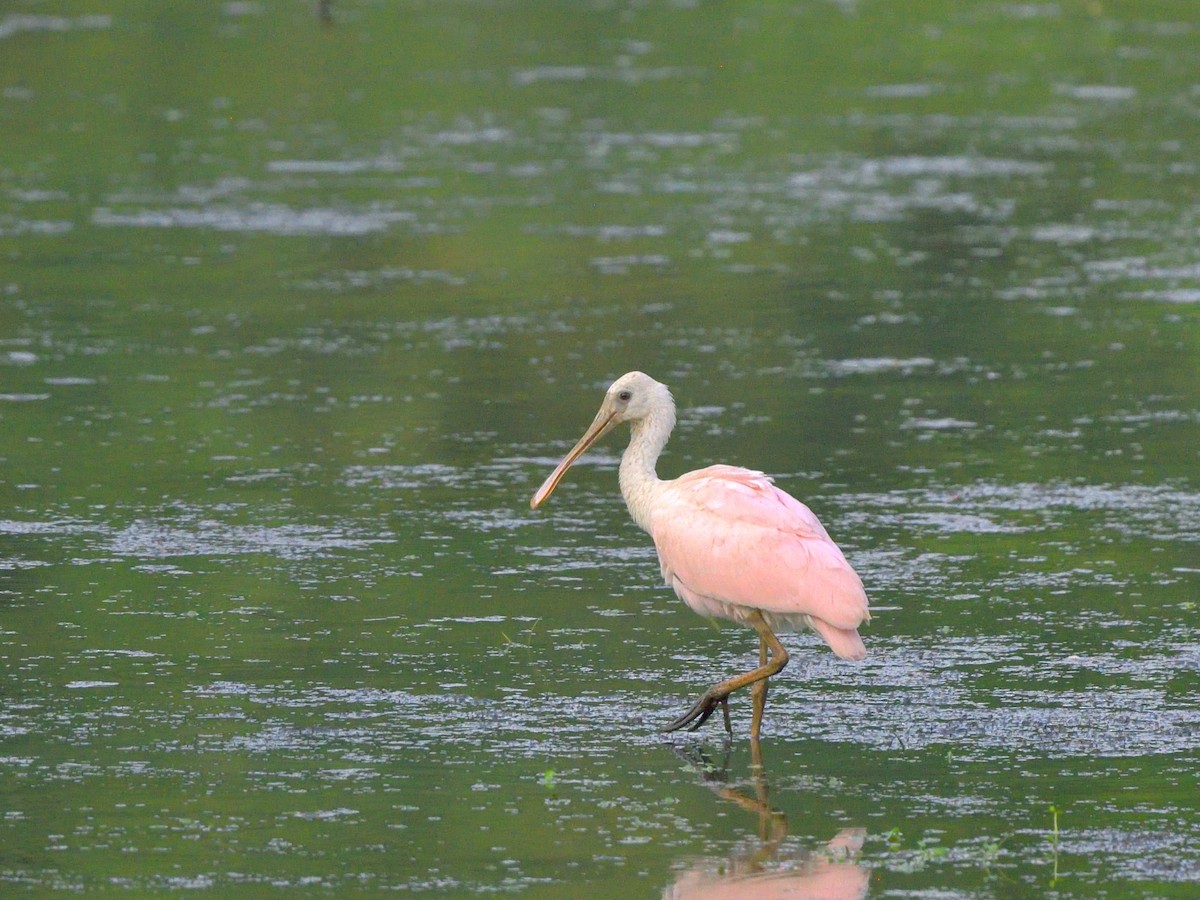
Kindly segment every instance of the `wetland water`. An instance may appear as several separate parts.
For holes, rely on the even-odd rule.
[[[0,7],[0,875],[5,891],[128,887],[139,891],[511,893],[537,897],[729,896],[1194,897],[1200,874],[1200,214],[1200,20],[1188,4],[1147,2],[444,3],[337,0],[323,26],[312,4],[14,0]],[[661,586],[652,546],[628,519],[616,486],[617,435],[580,462],[544,509],[531,514],[527,498],[588,423],[609,380],[635,367],[671,385],[681,410],[663,476],[721,461],[762,469],[815,509],[863,577],[874,607],[864,664],[839,663],[811,634],[786,637],[794,661],[773,683],[759,769],[747,745],[748,697],[735,697],[732,745],[713,722],[695,737],[658,733],[708,685],[754,659],[752,632],[706,624]]]

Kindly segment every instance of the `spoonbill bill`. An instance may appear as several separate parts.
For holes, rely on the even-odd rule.
[[[659,479],[655,465],[676,423],[675,403],[667,387],[642,372],[630,371],[609,386],[595,420],[531,498],[531,507],[537,509],[552,493],[570,466],[594,443],[620,423],[629,422],[632,435],[619,467],[619,485],[632,519],[653,538],[666,584],[692,609],[701,615],[727,619],[753,628],[759,636],[759,666],[725,679],[708,689],[691,708],[666,726],[665,731],[696,730],[721,706],[726,732],[732,734],[727,699],[733,691],[751,685],[752,699],[751,737],[758,741],[767,694],[767,680],[785,667],[790,657],[775,632],[813,629],[842,659],[861,660],[867,651],[856,629],[870,618],[867,598],[861,580],[810,508],[775,486],[764,473],[727,465],[714,465],[671,479]]]

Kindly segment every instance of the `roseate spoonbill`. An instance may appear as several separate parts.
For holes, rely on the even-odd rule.
[[[535,510],[553,491],[567,470],[591,445],[620,423],[629,422],[632,434],[619,468],[619,486],[633,520],[653,537],[665,581],[689,607],[701,615],[723,618],[752,627],[759,634],[759,666],[710,687],[689,710],[667,725],[664,731],[697,730],[721,705],[727,733],[731,733],[727,698],[733,691],[752,685],[751,739],[759,737],[769,678],[784,668],[790,658],[774,632],[813,628],[840,658],[858,660],[867,654],[856,628],[871,617],[862,582],[812,511],[776,486],[762,472],[718,464],[668,480],[658,479],[655,465],[676,422],[675,405],[667,386],[636,370],[620,377],[609,387],[596,418],[530,500]]]

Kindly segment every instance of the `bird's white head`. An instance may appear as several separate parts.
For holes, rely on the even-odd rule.
[[[613,413],[613,423],[638,421],[652,416],[665,414],[667,410],[674,411],[674,402],[667,386],[639,371],[633,371],[621,376],[608,388],[600,412],[604,413],[607,408]]]
[[[582,437],[541,486],[531,500],[531,507],[535,509],[551,494],[569,467],[594,443],[622,422],[638,423],[652,421],[660,423],[664,442],[675,422],[675,405],[667,386],[639,371],[633,371],[619,377],[608,389],[597,415]]]

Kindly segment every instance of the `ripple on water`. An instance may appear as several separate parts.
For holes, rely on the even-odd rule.
[[[579,82],[591,79],[606,81],[616,81],[631,84],[676,79],[686,77],[700,70],[673,66],[650,67],[622,65],[608,67],[577,65],[544,65],[516,70],[510,76],[513,85],[524,87],[545,82]]]
[[[1107,684],[1090,690],[1051,689],[1018,691],[994,690],[964,682],[964,678],[1006,667],[1009,679],[1032,679],[1036,672],[1022,660],[1038,656],[1038,651],[1015,644],[998,657],[992,652],[981,659],[976,647],[964,656],[961,642],[941,641],[935,651],[883,646],[875,641],[876,660],[854,674],[855,687],[833,698],[807,687],[780,686],[774,693],[780,703],[799,700],[807,715],[801,721],[781,716],[771,724],[775,732],[798,739],[808,736],[887,749],[915,749],[947,744],[965,757],[996,748],[1026,759],[1083,756],[1137,756],[1193,752],[1200,747],[1200,710],[1172,706],[1161,689]],[[1073,665],[1064,656],[1046,665],[1067,677]],[[1178,667],[1178,660],[1163,660],[1164,668]]]
[[[438,463],[425,463],[412,465],[359,465],[348,467],[343,476],[344,483],[349,487],[368,487],[392,490],[410,490],[433,486],[463,486],[471,483],[471,474],[469,470]]]
[[[0,521],[0,533],[27,535],[39,534],[54,535],[76,534],[89,530],[89,526],[79,520],[21,521],[8,519]]]
[[[977,423],[973,421],[956,419],[951,417],[935,418],[915,417],[904,421],[900,425],[901,430],[942,431],[973,429],[977,427]]]
[[[374,288],[399,282],[404,282],[416,284],[431,283],[460,286],[466,283],[466,279],[443,270],[423,269],[418,270],[405,267],[390,266],[375,270],[349,270],[330,273],[296,282],[297,289],[336,293]]]
[[[1194,857],[1193,834],[1188,830],[1174,830],[1167,828],[1136,830],[1121,828],[1082,828],[1071,828],[1062,835],[1060,850],[1077,858],[1106,859],[1112,864],[1118,877],[1136,879],[1181,882],[1196,882],[1200,877],[1200,863]]]
[[[69,233],[74,227],[72,222],[60,220],[29,220],[17,219],[6,216],[0,216],[0,237],[20,237],[30,235],[42,236],[47,235],[59,235]]]
[[[932,358],[924,357],[900,358],[886,357],[830,360],[824,363],[828,372],[835,376],[842,376],[898,372],[905,374],[934,367],[936,363]]]
[[[338,528],[299,525],[267,526],[234,525],[214,520],[202,520],[186,526],[150,520],[139,520],[113,535],[110,542],[111,551],[119,555],[141,558],[159,558],[177,556],[218,556],[255,553],[270,554],[287,559],[307,559],[336,551],[359,549],[375,544],[392,542],[392,538],[385,536],[356,536]]]
[[[195,208],[144,209],[120,212],[104,207],[93,210],[92,223],[104,227],[157,228],[205,228],[220,231],[243,232],[262,232],[283,235],[322,235],[355,236],[385,231],[400,222],[413,222],[417,217],[411,212],[380,207],[356,210],[324,208],[295,209],[281,204],[253,203],[244,206],[223,205]]]
[[[1153,291],[1147,291],[1123,295],[1135,299],[1141,299],[1178,304],[1193,304],[1200,303],[1200,288],[1176,288]]]
[[[1200,709],[1172,702],[1158,682],[1195,664],[1187,654],[1168,647],[1142,656],[1154,662],[1154,680],[1128,684],[1137,667],[1112,655],[1105,662],[1110,676],[1081,689],[1072,687],[1081,659],[1047,649],[1034,641],[992,637],[950,638],[941,635],[926,641],[873,639],[871,658],[851,667],[815,650],[815,637],[788,639],[805,643],[792,670],[773,681],[769,735],[783,741],[821,740],[887,750],[953,745],[957,756],[987,755],[999,749],[1020,759],[1153,755],[1200,750]],[[663,740],[658,728],[708,683],[745,663],[745,654],[723,653],[675,662],[688,670],[687,683],[668,685],[659,667],[605,673],[607,684],[584,689],[565,683],[561,691],[514,689],[496,696],[491,674],[459,672],[460,684],[452,689],[409,691],[217,682],[196,690],[201,695],[242,696],[267,710],[259,731],[216,740],[211,749],[270,751],[285,748],[318,752],[332,742],[349,745],[370,756],[390,750],[409,752],[430,748],[465,756],[547,758],[561,752],[609,754],[621,746],[658,744]],[[271,708],[325,710],[317,729],[280,723],[269,712]],[[745,715],[745,700],[736,703],[735,716]]]
[[[595,257],[589,260],[589,264],[603,274],[626,274],[633,268],[639,267],[658,268],[669,266],[671,261],[668,256],[660,254],[628,254],[626,255]]]
[[[1137,90],[1132,87],[1103,84],[1084,84],[1080,85],[1060,84],[1055,87],[1056,94],[1078,100],[1105,102],[1109,103],[1120,102],[1134,99],[1137,95]]]
[[[47,15],[11,14],[0,20],[0,40],[25,32],[47,32],[60,33],[78,30],[101,30],[110,28],[112,24],[112,16],[102,14],[81,16],[72,18]]]
[[[391,173],[401,171],[407,167],[403,162],[393,157],[379,157],[370,159],[282,159],[269,161],[266,166],[267,172],[285,174],[318,174],[341,175],[360,174],[366,172],[380,172]]]
[[[866,160],[849,172],[857,172],[859,179],[869,182],[881,177],[904,178],[923,177],[933,175],[947,177],[972,178],[976,177],[999,178],[1048,174],[1053,169],[1050,164],[1024,160],[968,156],[944,156],[938,157],[906,156]]]
[[[1073,513],[1093,514],[1096,528],[1130,531],[1161,540],[1200,540],[1200,493],[1172,484],[1078,484],[1058,482],[1004,484],[977,482],[958,487],[866,494],[841,495],[832,499],[849,511],[845,514],[860,522],[870,522],[872,508],[886,515],[889,522],[913,525],[930,524],[942,530],[952,530],[958,524],[965,533],[980,530],[1021,532],[1035,527],[1040,531],[1064,524],[1066,516]]]

